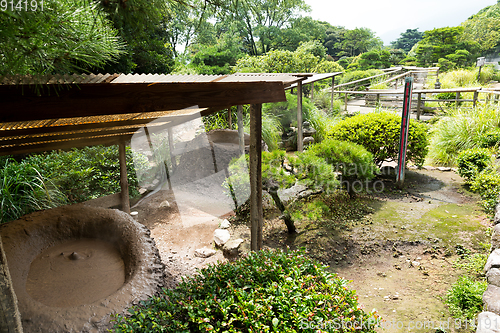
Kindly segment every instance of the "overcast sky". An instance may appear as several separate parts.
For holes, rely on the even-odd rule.
[[[385,45],[398,38],[407,29],[413,29],[417,28],[422,31],[449,26],[457,26],[484,7],[495,4],[497,0],[421,0],[415,1],[401,0],[304,0],[313,9],[308,15],[317,20],[326,21],[335,26],[343,26],[349,29],[365,27],[372,30],[383,40]]]

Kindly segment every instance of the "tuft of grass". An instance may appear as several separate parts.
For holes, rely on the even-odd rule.
[[[490,106],[482,105],[473,110],[469,109],[458,109],[450,111],[449,115],[438,121],[433,128],[429,148],[430,146],[428,157],[433,164],[440,165],[455,165],[459,153],[463,150],[482,147],[482,139],[486,133],[500,127],[500,110]]]

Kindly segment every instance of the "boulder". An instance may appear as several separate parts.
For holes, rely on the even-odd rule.
[[[492,312],[496,314],[500,314],[500,287],[495,286],[491,284],[489,284],[487,288],[482,297],[484,308],[487,311]]]
[[[217,246],[223,246],[230,238],[230,234],[228,230],[224,229],[216,229],[214,233],[214,240]]]
[[[222,229],[228,229],[230,226],[230,222],[226,219],[224,219],[220,224],[219,228]]]
[[[237,257],[239,253],[239,249],[240,245],[245,241],[239,237],[238,239],[234,239],[229,241],[224,245],[223,249],[223,253],[225,257],[232,258]]]
[[[487,260],[486,264],[484,268],[484,272],[486,273],[492,268],[500,268],[500,249],[496,249],[490,254]]]
[[[476,333],[500,333],[500,316],[492,312],[482,312],[478,315],[477,320],[477,326]]]
[[[491,241],[492,249],[495,250],[500,248],[500,224],[496,224],[498,225],[495,225],[492,231]]]
[[[494,285],[498,287],[500,287],[500,269],[498,268],[490,268],[486,275],[488,283]]]

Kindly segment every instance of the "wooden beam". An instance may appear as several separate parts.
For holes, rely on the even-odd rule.
[[[237,109],[237,118],[238,132],[239,142],[240,154],[243,155],[245,154],[245,148],[244,135],[243,116],[243,106],[238,104]]]
[[[127,174],[126,161],[126,146],[124,141],[119,143],[119,153],[120,175],[121,199],[122,212],[123,211],[127,213],[130,214],[130,207],[129,190]]]
[[[262,233],[263,219],[262,196],[262,176],[261,171],[262,137],[261,133],[262,127],[262,104],[250,105],[250,154],[249,158],[250,186],[250,208],[251,230],[251,251],[259,251],[262,247]]]
[[[303,136],[302,111],[302,96],[303,92],[302,87],[302,83],[300,80],[297,84],[297,151],[302,152],[303,150]]]
[[[0,238],[0,332],[5,333],[23,333],[20,314],[18,308],[16,295],[12,285],[12,282],[8,266],[8,264],[3,247],[1,237]]]
[[[0,156],[5,155],[20,154],[24,154],[47,151],[62,149],[66,149],[98,145],[102,145],[106,146],[115,145],[124,140],[126,141],[131,139],[133,133],[129,135],[123,135],[107,137],[92,137],[94,138],[72,140],[57,142],[47,142],[36,144],[22,146],[0,147]]]
[[[209,83],[163,83],[149,84],[145,83],[111,84],[85,84],[49,85],[49,91],[40,96],[33,86],[27,85],[20,85],[14,86],[0,85],[0,99],[2,103],[2,111],[0,115],[0,122],[31,121],[35,120],[123,114],[175,110],[179,110],[196,106],[200,108],[211,107],[228,107],[241,104],[258,104],[266,102],[275,102],[286,101],[283,82],[211,82]]]

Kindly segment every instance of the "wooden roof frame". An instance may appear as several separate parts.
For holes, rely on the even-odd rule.
[[[284,88],[305,79],[304,74],[266,74],[250,73],[218,76],[190,75],[127,75],[121,74],[75,75],[31,77],[27,76],[0,77],[0,155],[13,155],[100,144],[112,145],[129,140],[134,132],[161,117],[165,120],[163,124],[168,127],[236,105],[257,104],[286,101]]]

